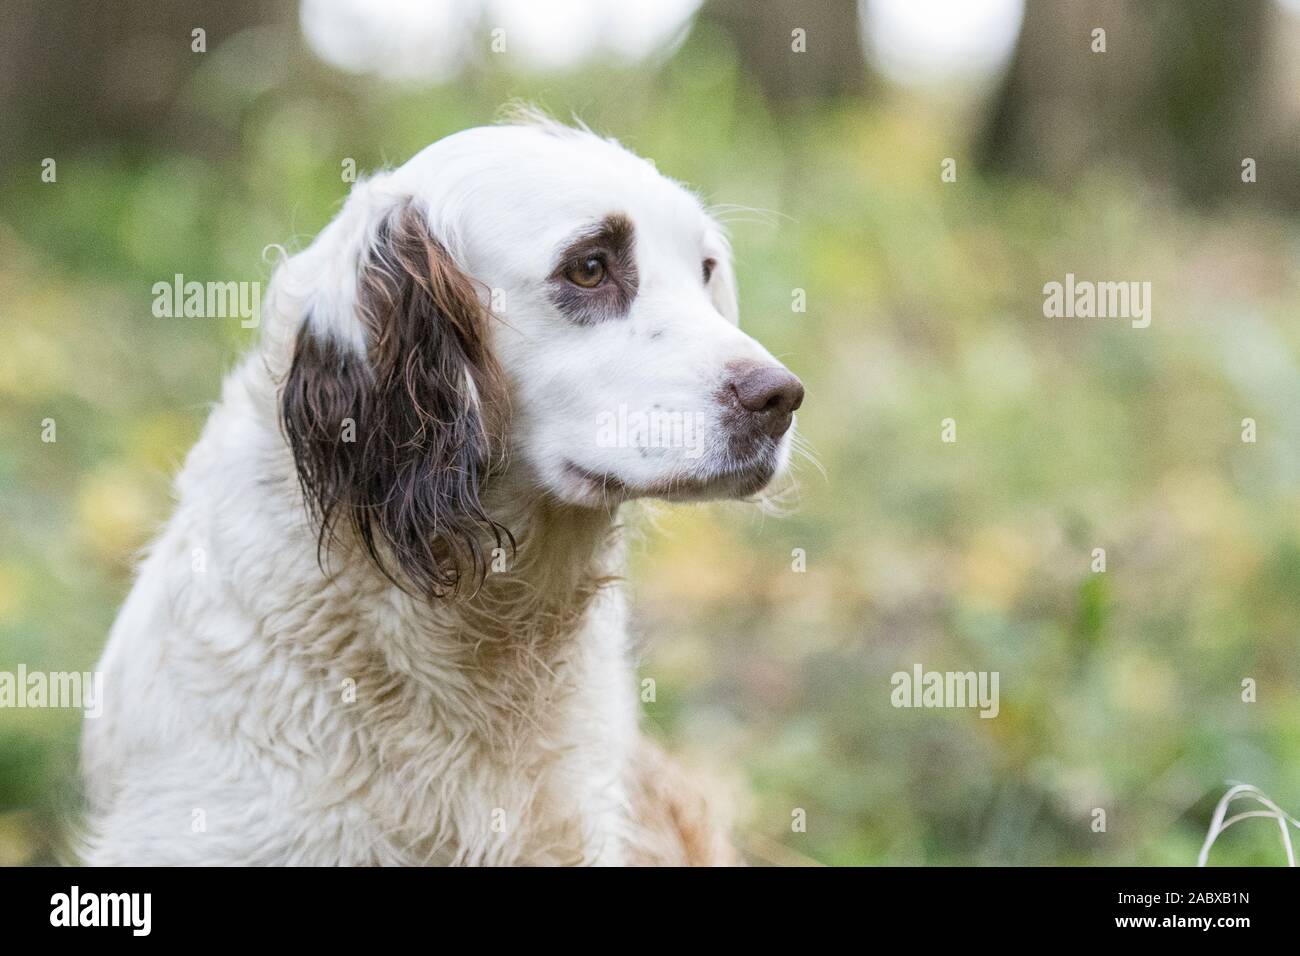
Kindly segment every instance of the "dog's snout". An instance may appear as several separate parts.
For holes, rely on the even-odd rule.
[[[759,363],[746,363],[733,367],[730,384],[741,407],[750,413],[763,431],[777,439],[790,427],[793,412],[800,407],[804,394],[803,385],[798,378],[782,366]]]

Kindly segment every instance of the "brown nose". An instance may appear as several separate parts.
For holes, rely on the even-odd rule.
[[[799,408],[805,395],[801,380],[782,366],[754,363],[746,363],[734,370],[731,386],[741,406],[749,412],[762,430],[774,438],[780,438],[790,426],[793,412]]]

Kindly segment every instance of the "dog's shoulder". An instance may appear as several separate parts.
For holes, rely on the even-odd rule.
[[[730,841],[728,822],[720,810],[724,802],[715,797],[704,780],[674,760],[653,739],[642,735],[633,760],[632,804],[637,832],[631,843],[628,862],[634,865],[675,866],[734,866],[743,863]]]

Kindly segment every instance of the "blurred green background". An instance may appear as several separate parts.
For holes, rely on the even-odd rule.
[[[1277,0],[1030,0],[714,0],[655,3],[358,1],[17,3],[6,4],[0,63],[0,669],[91,669],[130,582],[134,557],[170,514],[170,483],[234,360],[256,340],[237,320],[154,318],[151,285],[171,278],[266,281],[265,246],[302,247],[340,207],[345,159],[362,171],[400,162],[436,138],[493,119],[502,104],[519,97],[616,137],[729,212],[747,328],[803,378],[809,394],[799,422],[826,474],[804,462],[786,517],[734,505],[651,509],[630,575],[644,674],[658,685],[644,716],[652,731],[738,792],[739,840],[755,862],[850,864],[1191,864],[1227,780],[1249,781],[1300,812],[1300,286],[1295,265],[1300,249],[1300,14]],[[52,862],[76,816],[78,711],[0,709],[0,864]],[[890,675],[923,667],[1001,673],[1001,714],[891,708]],[[1153,323],[1043,317],[1043,286],[1065,278],[1153,283]],[[1255,819],[1227,832],[1211,862],[1280,863],[1276,823]],[[940,442],[940,420],[952,417],[959,440]],[[1258,162],[1258,182],[1241,181],[1244,157]],[[1242,679],[1258,682],[1258,702],[1242,702]],[[1096,547],[1107,549],[1106,573],[1089,570]],[[1258,441],[1241,441],[1245,417],[1257,421]],[[957,182],[940,180],[944,159],[956,159]],[[807,572],[791,570],[794,548],[807,551]],[[43,420],[56,421],[57,442],[41,442]],[[1093,808],[1106,810],[1106,833],[1093,832]],[[56,181],[42,182],[43,159],[55,159]]]

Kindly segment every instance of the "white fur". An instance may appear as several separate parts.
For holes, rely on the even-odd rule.
[[[430,146],[400,168],[357,185],[340,213],[309,248],[281,264],[271,285],[261,347],[228,376],[219,402],[177,480],[177,510],[144,561],[103,655],[104,716],[86,723],[83,758],[91,815],[85,859],[96,864],[402,864],[619,863],[656,856],[645,848],[656,840],[636,812],[639,730],[623,598],[611,579],[622,565],[618,501],[671,478],[682,483],[682,497],[728,496],[725,451],[713,435],[704,455],[687,459],[676,449],[601,448],[593,439],[601,411],[654,403],[696,414],[716,430],[724,427],[715,394],[728,361],[775,361],[737,327],[734,285],[725,238],[694,197],[642,160],[589,133],[544,123],[471,129]],[[354,550],[331,549],[324,573],[280,423],[277,390],[302,323],[365,353],[364,331],[356,316],[358,266],[387,211],[412,199],[461,268],[505,300],[492,324],[492,344],[510,387],[509,467],[487,485],[484,504],[522,543],[508,573],[490,575],[473,598],[431,604],[395,588]],[[634,221],[640,289],[627,319],[584,327],[560,319],[544,292],[554,253],[573,232],[615,210]],[[573,473],[566,461],[625,483],[616,495]],[[707,288],[698,273],[705,256],[720,262]]]

